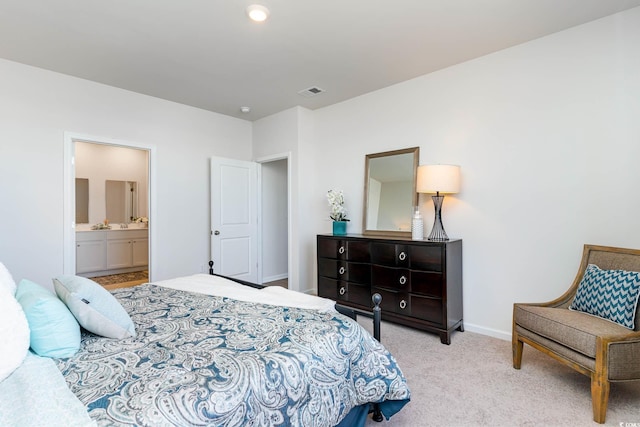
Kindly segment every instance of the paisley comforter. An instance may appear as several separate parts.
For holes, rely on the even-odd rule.
[[[381,402],[382,413],[389,418],[409,401],[410,393],[402,373],[392,356],[356,322],[339,314],[241,301],[145,284],[140,286],[111,291],[129,313],[136,326],[137,337],[121,340],[107,339],[83,331],[81,351],[71,358],[58,360],[57,364],[72,391],[87,407],[90,415],[99,425],[182,426],[336,426],[372,402]]]

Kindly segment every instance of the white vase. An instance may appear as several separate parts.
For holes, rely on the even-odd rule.
[[[424,240],[424,226],[423,219],[420,212],[418,207],[416,207],[412,219],[411,232],[412,230],[412,240]]]

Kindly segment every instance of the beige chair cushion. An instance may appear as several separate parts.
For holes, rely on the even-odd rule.
[[[613,322],[591,315],[562,308],[544,307],[516,304],[514,314],[515,323],[522,327],[548,339],[570,348],[590,358],[596,358],[596,337],[600,336],[629,334],[629,330]]]

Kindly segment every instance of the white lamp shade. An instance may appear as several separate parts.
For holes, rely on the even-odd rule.
[[[417,193],[458,193],[460,189],[460,166],[454,165],[422,165],[418,167],[417,176]]]

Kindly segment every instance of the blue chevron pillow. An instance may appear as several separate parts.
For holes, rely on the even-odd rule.
[[[602,270],[598,266],[589,264],[580,283],[575,297],[569,309],[590,314],[612,321],[630,329],[634,329],[635,315],[640,293],[640,272],[634,272],[622,270]]]

